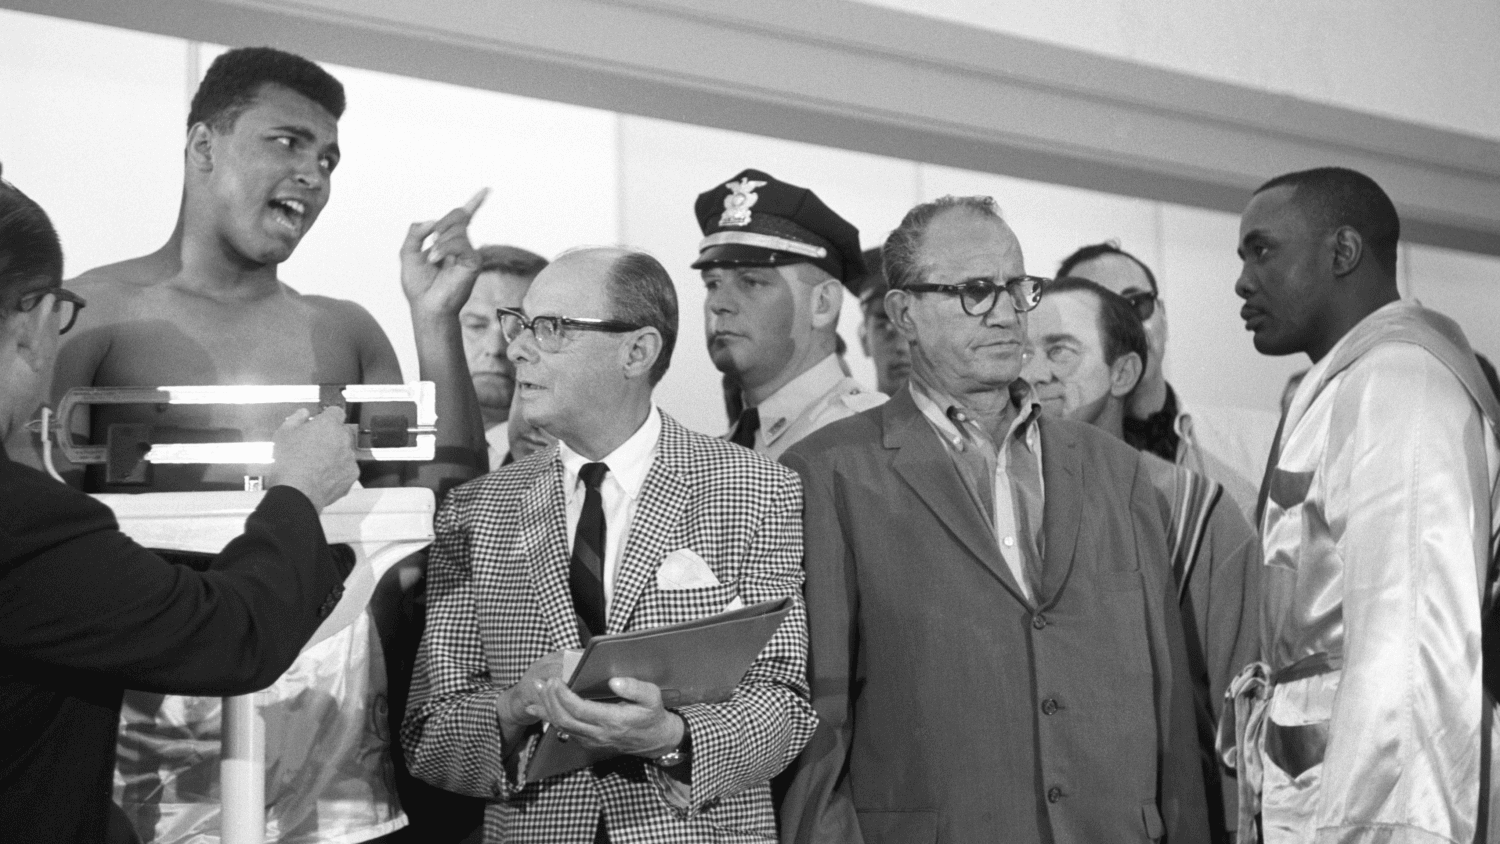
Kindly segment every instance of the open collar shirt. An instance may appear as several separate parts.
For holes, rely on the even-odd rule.
[[[1001,554],[1028,601],[1036,602],[1035,590],[1026,569],[1025,554],[1036,553],[1035,566],[1040,567],[1044,494],[1040,432],[1036,423],[1040,408],[1029,387],[1012,389],[1012,400],[1016,407],[1016,414],[1006,435],[1003,448],[996,448],[975,422],[969,420],[961,431],[954,418],[972,420],[975,414],[950,396],[911,377],[909,388],[916,406],[939,435],[961,475],[965,474],[962,463],[977,454],[982,456],[993,483],[991,525]],[[1030,537],[1021,532],[1024,524]]]

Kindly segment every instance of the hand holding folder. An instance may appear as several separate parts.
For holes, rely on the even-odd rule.
[[[608,687],[610,678],[628,677],[654,684],[660,689],[664,707],[673,708],[696,703],[718,703],[730,698],[758,655],[773,636],[792,607],[792,598],[781,598],[687,622],[631,632],[594,637],[578,656],[567,686],[579,697],[596,702],[617,702],[621,699]],[[580,768],[615,756],[614,751],[587,748],[575,740],[563,740],[550,724],[526,765],[524,781],[530,783]]]

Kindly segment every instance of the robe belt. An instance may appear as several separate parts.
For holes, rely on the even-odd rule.
[[[1320,652],[1273,672],[1266,663],[1257,661],[1246,665],[1231,683],[1226,693],[1226,704],[1219,725],[1216,745],[1223,763],[1237,772],[1239,814],[1237,828],[1240,841],[1253,841],[1256,819],[1259,813],[1264,771],[1260,748],[1283,770],[1294,776],[1321,762],[1327,746],[1327,724],[1284,726],[1268,720],[1267,711],[1274,686],[1338,670],[1342,660]]]

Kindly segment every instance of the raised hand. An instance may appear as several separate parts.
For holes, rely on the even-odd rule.
[[[455,316],[467,300],[479,271],[480,260],[468,237],[467,226],[488,195],[488,187],[479,191],[464,205],[449,212],[439,220],[412,224],[400,250],[402,288],[415,315]],[[432,243],[424,248],[430,237]]]

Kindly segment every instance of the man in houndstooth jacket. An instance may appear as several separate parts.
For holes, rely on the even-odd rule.
[[[445,789],[489,798],[484,841],[562,843],[774,840],[775,822],[768,781],[795,757],[815,729],[806,680],[807,621],[801,601],[801,489],[796,474],[745,449],[688,431],[654,406],[651,391],[668,366],[677,328],[676,296],[666,271],[651,257],[612,248],[566,253],[538,276],[518,312],[501,311],[527,420],[559,437],[561,444],[452,491],[439,515],[428,575],[428,624],[418,659],[403,737],[413,773]],[[585,702],[565,688],[559,650],[579,646],[586,634],[649,628],[718,613],[736,599],[748,604],[792,595],[796,605],[728,702],[666,709],[656,686],[625,677],[611,682],[622,703]],[[526,785],[519,777],[546,721],[585,745],[608,747],[621,757]],[[602,564],[603,605],[591,625],[583,560],[591,554]],[[588,540],[585,528],[603,512],[602,540]]]

